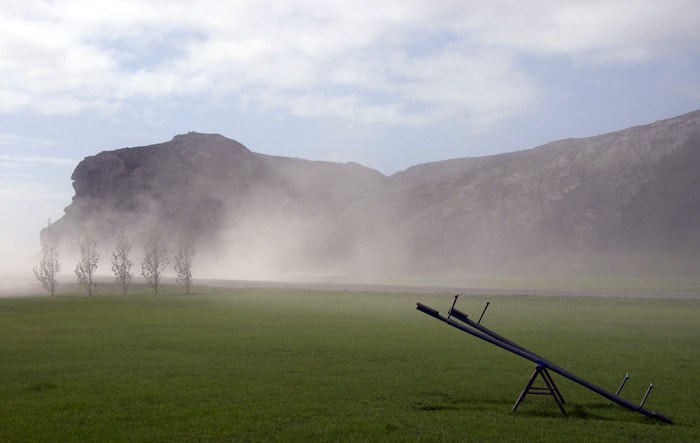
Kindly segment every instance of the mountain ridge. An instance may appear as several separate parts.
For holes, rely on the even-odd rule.
[[[70,239],[87,223],[100,226],[105,243],[119,226],[133,231],[138,240],[148,222],[165,221],[171,231],[184,222],[195,227],[202,250],[200,259],[216,273],[254,278],[294,274],[387,274],[524,273],[601,274],[696,273],[700,268],[700,144],[700,110],[679,116],[591,137],[563,139],[529,149],[488,156],[455,159],[419,164],[388,176],[359,164],[313,161],[255,153],[238,142],[217,134],[186,133],[155,145],[101,152],[80,162],[72,175],[76,195],[53,229]]]

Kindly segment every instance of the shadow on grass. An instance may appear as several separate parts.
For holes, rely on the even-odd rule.
[[[536,406],[532,405],[528,408],[524,410],[518,409],[515,413],[527,416],[538,417],[566,417],[574,419],[589,420],[593,420],[603,422],[636,423],[652,425],[666,425],[657,420],[642,415],[636,412],[627,410],[624,408],[615,404],[606,402],[593,402],[595,403],[575,404],[568,403],[564,405],[566,412],[566,416],[560,413],[554,404],[551,405],[552,410],[548,411],[548,406],[544,404]]]
[[[565,404],[566,415],[561,413],[554,402],[549,399],[535,400],[523,403],[513,414],[526,417],[574,419],[579,420],[607,422],[639,423],[653,425],[664,425],[658,421],[643,416],[632,411],[627,411],[617,405],[611,403],[599,402],[583,404]],[[492,411],[496,413],[509,414],[513,405],[513,401],[506,399],[482,399],[478,400],[471,398],[457,397],[443,391],[426,391],[420,397],[412,403],[412,409],[420,411]]]

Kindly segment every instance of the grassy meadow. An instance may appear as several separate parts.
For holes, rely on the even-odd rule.
[[[567,415],[563,417],[550,397],[530,395],[514,414],[510,409],[534,369],[533,364],[448,326],[415,310],[417,300],[446,313],[453,295],[195,287],[193,295],[182,295],[179,287],[167,287],[157,296],[136,285],[133,295],[119,296],[116,287],[104,284],[92,298],[71,289],[57,297],[0,298],[0,441],[593,441],[700,441],[700,300],[570,297],[463,295],[457,307],[475,318],[488,300],[492,303],[482,323],[576,374],[614,392],[626,373],[631,374],[622,396],[638,403],[651,381],[655,386],[645,406],[673,418],[675,425],[666,425],[625,409],[553,373],[566,402]]]

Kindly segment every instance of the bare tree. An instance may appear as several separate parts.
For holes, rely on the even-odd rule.
[[[61,268],[58,258],[58,238],[50,229],[52,225],[51,220],[49,220],[46,228],[40,233],[40,240],[42,252],[42,257],[38,266],[32,269],[37,279],[48,292],[50,296],[54,296],[57,286],[57,275]]]
[[[112,270],[115,275],[115,280],[121,287],[125,296],[131,280],[133,275],[131,269],[133,263],[129,258],[132,246],[128,235],[122,230],[118,236],[116,246],[111,258]]]
[[[79,283],[87,292],[89,296],[92,296],[96,286],[95,274],[100,257],[96,250],[97,241],[91,228],[86,228],[83,232],[80,244],[80,259],[75,269],[75,273]]]
[[[174,248],[174,255],[175,263],[174,268],[177,275],[177,282],[186,288],[186,293],[190,294],[192,279],[192,269],[194,254],[195,256],[194,238],[190,224],[185,224],[180,230]]]
[[[141,264],[142,268],[142,274],[145,279],[147,284],[154,288],[155,293],[158,294],[158,287],[162,277],[162,273],[168,264],[167,259],[167,248],[162,238],[162,230],[158,224],[154,223],[149,228],[146,238],[144,248],[144,258]]]

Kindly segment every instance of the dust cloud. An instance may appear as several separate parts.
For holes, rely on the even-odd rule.
[[[31,271],[27,272],[0,272],[0,297],[23,297],[40,294],[43,290],[41,286],[37,281]]]
[[[168,246],[168,266],[163,274],[167,278],[174,278],[173,251],[178,229],[186,222],[194,229],[196,251],[193,269],[193,281],[214,279],[229,280],[310,282],[351,281],[378,281],[384,276],[397,274],[405,258],[398,253],[402,248],[397,236],[375,220],[370,230],[365,222],[359,224],[351,211],[339,215],[321,204],[300,210],[298,203],[285,198],[228,202],[218,211],[202,213],[183,212],[165,216],[162,203],[141,194],[135,211],[104,210],[88,213],[77,206],[68,209],[65,216],[49,228],[59,239],[59,293],[63,284],[76,282],[74,270],[79,260],[79,242],[84,229],[92,230],[97,240],[97,250],[100,256],[97,272],[97,283],[114,281],[110,261],[120,231],[124,230],[130,239],[133,282],[142,282],[141,271],[146,233],[150,225],[156,223],[161,227]],[[37,234],[37,251],[25,272],[5,281],[0,288],[5,295],[42,294],[43,290],[30,271],[41,259]]]

